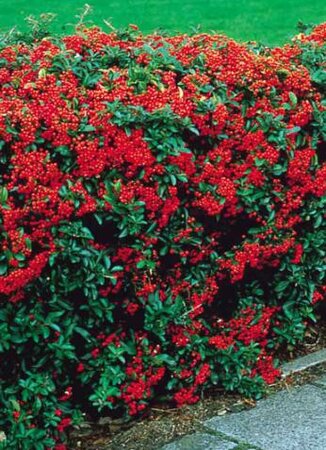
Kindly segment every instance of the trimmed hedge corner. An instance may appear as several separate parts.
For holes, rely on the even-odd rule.
[[[0,333],[0,429],[6,433],[5,449],[66,449],[66,431],[87,416],[95,419],[103,415],[121,416],[143,414],[153,400],[163,399],[179,406],[196,402],[204,390],[216,385],[254,397],[261,395],[265,383],[273,383],[279,374],[273,356],[280,345],[292,345],[303,338],[308,321],[315,320],[315,308],[325,296],[325,209],[326,175],[325,152],[325,46],[326,24],[296,36],[287,46],[271,49],[252,43],[244,45],[220,35],[201,34],[172,36],[144,35],[134,26],[107,34],[96,28],[79,27],[74,36],[42,38],[29,42],[3,43],[0,52]]]

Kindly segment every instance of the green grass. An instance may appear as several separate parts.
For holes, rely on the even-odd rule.
[[[297,21],[301,20],[305,23],[320,23],[326,20],[326,0],[119,0],[89,0],[94,12],[89,16],[96,24],[103,25],[103,19],[107,19],[116,27],[124,26],[130,23],[136,23],[145,33],[160,28],[170,31],[188,31],[193,27],[200,25],[201,31],[208,31],[213,30],[225,33],[229,36],[239,40],[258,40],[266,44],[280,44],[288,40],[295,33]],[[66,32],[72,30],[67,24],[74,21],[74,17],[84,4],[86,0],[11,0],[0,0],[0,30],[9,29],[16,25],[20,27],[24,25],[24,18],[30,14],[37,15],[46,12],[57,13],[55,24],[56,30]]]

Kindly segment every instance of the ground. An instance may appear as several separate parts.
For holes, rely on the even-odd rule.
[[[104,418],[97,424],[86,424],[73,432],[72,439],[73,448],[83,450],[156,450],[168,442],[173,441],[181,436],[202,432],[202,422],[214,416],[223,416],[229,412],[238,412],[255,406],[255,402],[237,395],[228,394],[219,389],[211,389],[199,403],[179,409],[172,409],[163,404],[156,405],[148,411],[146,417],[141,418],[137,421],[126,423],[108,418]],[[298,346],[292,351],[285,351],[281,348],[278,356],[281,362],[290,361],[298,357],[326,348],[326,321],[322,320],[315,326],[309,327],[304,343]],[[268,388],[267,395],[283,389],[314,382],[320,377],[326,373],[326,363],[280,380]]]
[[[175,410],[153,410],[147,419],[134,424],[129,429],[125,429],[120,423],[111,421],[104,422],[102,427],[77,430],[74,434],[73,449],[88,450],[157,450],[168,442],[173,441],[181,436],[204,432],[203,423],[213,416],[223,416],[229,412],[239,412],[253,407],[256,403],[242,398],[238,395],[226,395],[216,392],[209,397],[194,405]],[[326,363],[282,380],[277,383],[269,389],[269,394],[282,390],[287,390],[294,387],[316,382],[326,371]]]
[[[295,32],[296,25],[299,20],[309,23],[319,23],[326,20],[326,2],[322,0],[314,0],[310,2],[302,0],[230,0],[124,0],[88,0],[94,11],[90,17],[98,24],[103,24],[103,19],[109,20],[117,27],[124,26],[130,23],[136,23],[145,33],[160,28],[171,31],[189,31],[191,26],[200,26],[203,31],[215,30],[220,31],[235,39],[242,40],[258,40],[268,45],[280,44],[286,42]],[[74,21],[74,17],[80,8],[85,4],[85,0],[64,1],[50,0],[38,1],[40,0],[14,0],[10,3],[6,0],[0,0],[0,30],[6,29],[24,24],[24,18],[31,14],[36,15],[46,12],[52,12],[57,14],[57,20],[55,26],[58,31],[68,31],[72,29],[68,24]]]

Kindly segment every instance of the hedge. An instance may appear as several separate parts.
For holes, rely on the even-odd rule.
[[[242,44],[217,34],[144,35],[134,26],[106,33],[95,27],[79,26],[73,36],[3,40],[0,49],[0,303],[0,429],[5,433],[4,448],[18,450],[66,449],[68,429],[86,419],[95,420],[102,416],[123,417],[144,415],[154,400],[179,406],[197,402],[206,390],[215,386],[258,398],[263,392],[265,384],[273,383],[280,374],[274,354],[302,340],[325,295],[325,200],[326,183],[325,144],[325,23],[297,35],[288,45],[271,49],[254,43]]]

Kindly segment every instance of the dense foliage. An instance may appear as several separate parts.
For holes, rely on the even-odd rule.
[[[315,308],[325,295],[325,193],[326,187],[325,142],[325,25],[320,25],[281,48],[269,49],[252,43],[244,45],[219,35],[143,36],[135,26],[107,34],[96,28],[80,27],[73,36],[3,44],[0,53],[0,304],[0,429],[6,433],[5,448],[18,450],[66,449],[65,430],[87,417],[134,415],[144,413],[153,400],[163,399],[179,406],[196,402],[204,390],[215,385],[258,397],[265,383],[273,383],[279,374],[272,357],[281,344],[294,344],[303,337],[308,322],[315,319]]]

